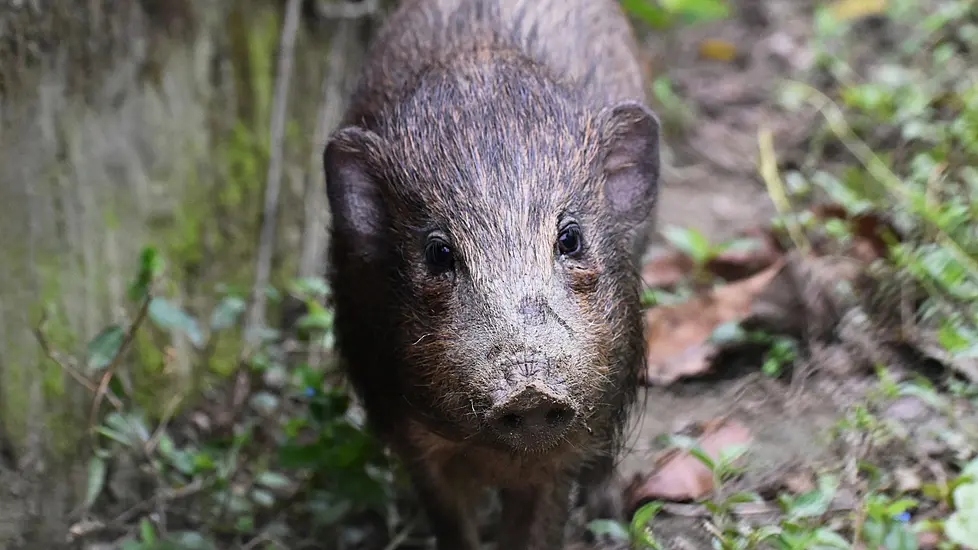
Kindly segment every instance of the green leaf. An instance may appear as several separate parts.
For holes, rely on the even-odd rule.
[[[325,308],[320,304],[312,301],[308,303],[309,312],[297,321],[297,326],[302,329],[308,329],[329,330],[333,324],[333,313]]]
[[[814,540],[821,545],[832,548],[847,549],[851,548],[852,546],[845,538],[831,530],[824,528],[820,528],[815,531],[815,536]]]
[[[825,513],[829,507],[838,485],[838,480],[834,476],[824,475],[819,477],[818,482],[818,487],[800,495],[792,501],[787,512],[789,516],[794,519],[809,517],[818,517]]]
[[[668,28],[672,19],[668,12],[651,0],[621,0],[621,5],[625,12],[635,15],[650,26],[656,29],[663,29]]]
[[[893,524],[884,539],[883,544],[886,550],[918,550],[918,546],[917,537],[903,524]]]
[[[643,529],[659,511],[663,507],[663,503],[659,501],[651,501],[642,506],[633,514],[631,522],[631,528],[633,532]]]
[[[683,16],[683,20],[688,23],[695,23],[724,18],[729,15],[729,7],[724,0],[660,0],[660,3],[668,10]]]
[[[744,237],[742,238],[733,239],[720,245],[720,249],[726,252],[747,252],[759,250],[763,247],[763,242],[757,238]]]
[[[84,507],[87,508],[91,507],[101,493],[105,485],[107,470],[107,465],[105,459],[97,455],[93,455],[90,459],[89,463],[86,493],[84,501]]]
[[[944,522],[944,531],[949,540],[965,547],[975,542],[978,538],[978,519],[973,512],[969,513],[962,511],[956,511]]]
[[[588,528],[595,536],[608,536],[616,540],[623,541],[629,540],[629,536],[627,531],[623,525],[618,521],[603,519],[597,519],[588,523]]]
[[[978,458],[973,458],[962,468],[961,475],[964,476],[971,476],[974,481],[978,482]]]
[[[222,330],[231,327],[246,308],[246,304],[244,300],[235,296],[228,296],[221,300],[211,313],[210,324],[211,330],[216,331]]]
[[[278,454],[280,463],[282,467],[299,469],[304,468],[314,468],[325,461],[326,457],[322,444],[308,444],[288,443],[278,448]]]
[[[292,285],[292,292],[301,296],[307,299],[311,297],[322,298],[329,294],[329,287],[326,281],[320,277],[308,277],[295,280]]]
[[[717,466],[716,463],[710,455],[697,445],[688,448],[687,451],[707,467],[710,471],[715,471]]]
[[[285,490],[291,487],[292,483],[288,477],[280,473],[269,471],[265,471],[257,476],[256,483],[272,490]]]
[[[105,328],[88,343],[87,350],[87,365],[90,372],[95,372],[105,368],[109,365],[119,351],[125,336],[125,332],[123,328],[116,323]]]
[[[179,331],[186,335],[195,346],[202,347],[204,343],[204,339],[196,320],[180,308],[161,297],[153,297],[149,307],[149,317],[161,328],[171,331]]]
[[[893,502],[888,505],[886,509],[886,513],[891,516],[898,515],[918,505],[918,503],[915,499],[905,498]]]
[[[140,255],[139,268],[136,277],[130,285],[129,290],[129,298],[137,302],[143,300],[149,292],[153,282],[163,270],[163,261],[155,247],[148,246],[143,248]]]
[[[731,444],[719,449],[717,455],[718,462],[724,465],[728,465],[745,455],[749,450],[749,446],[745,444]]]
[[[267,490],[255,488],[251,492],[251,500],[263,508],[271,508],[275,503],[275,496]]]
[[[150,438],[150,432],[142,418],[135,414],[128,414],[125,416],[116,411],[112,411],[106,418],[104,422],[105,426],[100,427],[99,432],[126,445],[133,446],[144,444]]]
[[[151,522],[148,518],[143,518],[140,522],[140,530],[142,541],[146,544],[151,545],[155,543],[156,539],[155,530]]]
[[[724,344],[745,341],[747,334],[738,321],[734,320],[724,322],[716,326],[710,334],[709,341],[715,344]]]
[[[674,246],[690,256],[698,265],[704,262],[710,257],[712,251],[710,243],[705,236],[694,228],[682,228],[675,226],[669,226],[663,229],[663,236]]]

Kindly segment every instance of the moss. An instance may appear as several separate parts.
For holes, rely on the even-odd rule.
[[[280,15],[277,10],[271,9],[266,5],[258,5],[248,0],[238,0],[230,11],[227,24],[231,50],[231,59],[234,69],[235,85],[238,101],[239,120],[245,121],[256,131],[264,128],[267,124],[270,109],[274,78],[273,73],[273,62],[277,48]]]
[[[218,297],[215,292],[221,283],[238,289],[251,289],[269,149],[268,124],[274,85],[274,66],[279,36],[280,13],[275,9],[241,0],[228,21],[239,116],[232,126],[205,145],[201,136],[187,136],[186,165],[173,167],[165,177],[175,183],[171,188],[187,190],[172,214],[149,229],[170,266],[172,291],[189,298],[186,306],[204,325]],[[36,345],[7,345],[16,352],[4,357],[0,422],[19,448],[26,440],[31,411],[31,388],[39,382],[44,398],[44,419],[56,458],[67,459],[77,452],[79,441],[84,437],[91,394],[69,379],[55,362],[42,357]],[[14,281],[37,277],[41,286],[34,302],[17,305],[39,310],[30,317],[36,321],[42,306],[48,309],[47,335],[53,347],[68,355],[82,357],[87,343],[74,330],[66,308],[64,258],[53,254],[31,265],[26,254],[13,260],[25,273]],[[133,400],[154,415],[161,412],[172,394],[169,389],[187,387],[169,372],[167,354],[168,336],[148,323],[137,335],[125,364],[134,387]],[[210,379],[226,377],[237,368],[242,339],[238,331],[223,331],[210,351],[205,368],[193,373],[192,388],[202,388]],[[300,154],[298,162],[305,166],[310,128],[304,128],[305,121],[292,119],[287,124],[287,148]],[[108,230],[122,231],[130,205],[121,199],[100,205],[100,216]],[[272,283],[284,283],[291,267],[280,261],[273,268]],[[108,304],[108,288],[99,288],[98,304]],[[120,277],[128,279],[134,266],[123,265]],[[10,338],[21,338],[26,332],[17,331]],[[10,251],[5,249],[6,263],[11,261]]]
[[[36,407],[31,406],[32,387],[39,382],[43,401],[41,409],[49,447],[55,460],[66,461],[75,455],[84,432],[81,417],[74,408],[77,403],[80,390],[69,390],[69,384],[75,384],[56,362],[44,356],[39,346],[33,345],[7,346],[11,349],[19,350],[13,361],[5,365],[4,404],[2,412],[5,427],[18,448],[26,444],[31,422],[29,416]],[[44,336],[51,347],[57,350],[71,350],[84,349],[84,343],[73,329],[64,307],[61,279],[63,272],[60,266],[61,257],[54,255],[37,259],[31,268],[40,285],[38,300],[28,307],[30,322],[35,323],[45,314]],[[70,354],[77,357],[85,354]]]

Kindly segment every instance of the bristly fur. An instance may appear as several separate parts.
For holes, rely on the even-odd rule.
[[[333,218],[330,277],[335,295],[337,347],[374,428],[405,461],[442,549],[475,549],[474,526],[464,507],[479,484],[502,488],[505,519],[500,541],[521,548],[548,549],[559,543],[573,479],[592,486],[605,482],[623,441],[622,435],[646,353],[640,308],[638,259],[652,224],[658,173],[658,123],[644,105],[643,74],[637,62],[632,34],[615,0],[405,0],[377,36],[343,125],[326,148],[324,163]],[[567,404],[579,412],[566,434],[518,443],[497,438],[486,427],[488,414],[518,376],[537,376],[561,391]],[[425,241],[434,233],[450,244],[456,259],[451,273],[434,275],[424,260]],[[567,222],[581,227],[583,247],[574,257],[556,256],[554,244]]]

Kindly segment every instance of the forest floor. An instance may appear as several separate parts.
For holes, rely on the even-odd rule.
[[[927,10],[953,11],[952,3],[922,5],[917,22],[888,12],[856,18],[834,36],[824,12],[817,22],[813,3],[740,0],[730,17],[648,39],[654,69],[671,84],[672,94],[659,92],[671,155],[663,180],[659,219],[666,241],[645,267],[650,287],[686,290],[682,297],[669,294],[649,311],[649,384],[622,468],[625,502],[632,508],[657,499],[652,531],[663,548],[738,548],[765,526],[808,533],[793,542],[769,539],[774,548],[836,547],[827,540],[815,545],[813,524],[796,529],[788,501],[824,497],[817,524],[844,534],[854,547],[910,548],[909,541],[899,542],[902,521],[921,547],[934,547],[942,538],[925,519],[946,517],[954,507],[949,501],[903,502],[952,479],[978,447],[978,421],[974,399],[975,359],[946,360],[924,326],[912,291],[886,291],[885,276],[866,275],[886,261],[883,227],[892,224],[897,210],[853,204],[862,190],[847,193],[817,183],[821,173],[850,174],[840,187],[852,184],[862,167],[837,136],[826,137],[825,118],[815,109],[790,109],[788,80],[807,82],[834,99],[853,97],[858,89],[881,94],[897,114],[907,97],[884,86],[900,86],[885,71],[906,70],[910,78],[941,79],[940,70],[900,52],[923,29],[915,28]],[[842,240],[808,235],[810,250],[771,244],[788,231],[771,229],[780,186],[816,181],[809,197],[794,197],[794,212],[807,206],[820,231],[829,217],[849,221],[849,232]],[[724,445],[747,449],[729,482],[697,458],[676,450],[663,434],[690,435],[715,461]],[[898,123],[885,129],[879,120],[864,138],[884,152],[911,148]],[[734,320],[761,330],[761,340],[728,335]],[[717,286],[688,284],[699,268],[725,281]],[[847,302],[834,287],[845,280],[855,284]],[[858,10],[860,2],[841,2],[836,8]],[[964,394],[950,391],[955,379],[963,380]],[[939,48],[940,38],[928,34],[928,48]],[[764,131],[770,132],[773,149],[764,148]],[[879,539],[864,537],[872,529],[879,530]]]
[[[978,143],[978,102],[972,71],[978,54],[978,17],[966,1],[894,2],[879,14],[879,3],[737,0],[726,18],[649,34],[645,37],[665,146],[659,221],[662,236],[647,262],[649,366],[621,469],[620,495],[633,521],[588,523],[577,509],[579,547],[705,548],[953,548],[951,540],[978,540],[978,486],[966,475],[978,449],[978,365],[974,333],[977,237],[968,229],[978,191],[973,143]],[[387,458],[358,429],[341,391],[324,383],[320,356],[303,352],[302,368],[284,367],[302,344],[262,354],[261,367],[209,392],[203,403],[169,422],[128,432],[122,413],[105,421],[119,446],[141,441],[133,459],[150,487],[134,491],[94,462],[92,502],[105,490],[113,493],[73,528],[73,537],[93,548],[153,549],[152,540],[169,537],[187,548],[335,548],[372,550],[426,547],[424,523],[403,483],[382,466]],[[319,308],[307,326],[328,327],[329,311]],[[223,313],[237,312],[241,303],[225,300]],[[342,410],[349,422],[330,419]]]

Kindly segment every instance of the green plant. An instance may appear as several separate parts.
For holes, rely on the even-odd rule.
[[[724,18],[729,15],[729,4],[724,0],[621,0],[621,5],[627,12],[639,17],[642,21],[656,29],[664,29],[679,24],[689,25]]]
[[[952,490],[954,510],[944,523],[944,532],[951,541],[963,546],[972,545],[978,540],[978,458],[966,465],[957,479]]]
[[[772,377],[778,377],[784,372],[785,368],[793,363],[798,357],[798,342],[792,337],[760,330],[745,331],[739,322],[731,321],[719,324],[711,333],[710,341],[717,344],[739,342],[757,344],[765,347],[761,368],[763,373]]]
[[[893,499],[887,495],[870,492],[863,501],[865,517],[861,525],[857,525],[859,539],[871,547],[881,547],[892,550],[917,549],[917,538],[907,524],[910,516],[906,512],[918,504],[917,499],[907,498]]]
[[[269,330],[259,346],[238,359],[240,375],[281,381],[271,387],[254,389],[247,397],[247,410],[221,433],[189,438],[181,404],[195,402],[194,395],[177,395],[163,418],[156,418],[131,397],[122,381],[131,342],[150,325],[171,335],[190,340],[196,361],[213,360],[214,341],[225,333],[240,331],[240,318],[246,304],[235,294],[225,295],[205,317],[206,322],[163,297],[157,290],[165,287],[165,263],[154,247],[145,248],[129,294],[138,310],[130,322],[109,325],[88,343],[86,361],[90,375],[100,377],[93,410],[99,419],[93,426],[94,451],[89,463],[89,476],[84,507],[97,510],[121,455],[137,461],[158,502],[183,504],[169,513],[196,515],[206,528],[190,532],[158,530],[160,519],[138,514],[138,530],[125,541],[125,548],[144,550],[170,548],[215,548],[214,532],[257,538],[278,509],[299,506],[313,515],[318,526],[337,526],[348,515],[370,510],[388,513],[396,495],[397,472],[378,442],[363,429],[363,416],[352,404],[330,361],[288,360],[279,331]],[[329,288],[321,279],[305,279],[291,282],[289,292],[305,302],[308,311],[296,324],[307,337],[307,349],[328,356],[332,341],[332,312],[322,304],[329,298]],[[101,402],[110,404],[112,409],[103,415]]]
[[[762,245],[756,239],[738,238],[718,243],[711,243],[703,233],[692,227],[666,226],[662,231],[663,235],[670,244],[690,258],[693,263],[693,280],[701,282],[710,282],[713,277],[706,267],[709,262],[725,252],[741,252],[753,250]]]
[[[596,535],[605,535],[620,541],[627,541],[632,549],[639,550],[647,549],[652,550],[659,550],[663,548],[656,538],[649,525],[664,504],[658,501],[652,501],[644,504],[636,510],[627,526],[620,522],[613,520],[592,520],[588,526],[589,530]]]

